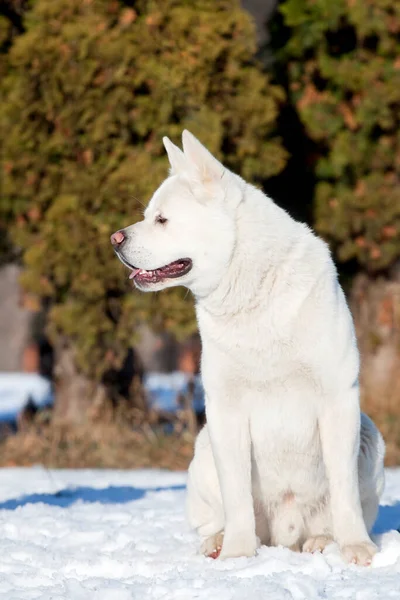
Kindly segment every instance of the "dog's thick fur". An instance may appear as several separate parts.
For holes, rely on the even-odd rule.
[[[192,260],[192,269],[181,277],[144,284],[134,280],[138,288],[151,291],[179,284],[187,286],[195,296],[198,322],[203,345],[202,375],[206,396],[207,426],[200,432],[189,472],[188,509],[190,522],[201,536],[203,552],[211,556],[222,542],[221,558],[254,555],[258,542],[312,551],[324,548],[333,539],[339,544],[346,560],[369,565],[376,549],[368,534],[375,520],[383,484],[384,443],[374,424],[359,411],[359,358],[352,320],[328,247],[306,226],[295,221],[261,192],[225,168],[187,130],[183,134],[183,152],[164,138],[172,173],[154,194],[142,221],[123,230],[125,240],[118,252],[124,263],[148,271],[183,258]]]

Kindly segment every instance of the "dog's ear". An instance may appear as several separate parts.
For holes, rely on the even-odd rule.
[[[184,130],[182,134],[182,144],[183,142],[184,155],[195,169],[202,183],[214,182],[222,178],[225,168],[198,140],[196,137],[187,130]]]
[[[163,143],[169,159],[171,169],[170,170],[170,175],[175,175],[183,172],[188,169],[188,162],[182,150],[170,141],[168,137],[163,137]]]

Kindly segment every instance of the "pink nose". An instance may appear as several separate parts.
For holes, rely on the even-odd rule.
[[[121,231],[117,231],[111,235],[111,242],[113,246],[118,246],[124,241],[125,237],[124,233]]]

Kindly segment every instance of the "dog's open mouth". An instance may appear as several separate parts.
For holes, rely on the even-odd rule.
[[[162,267],[152,270],[146,270],[135,267],[126,261],[122,255],[118,253],[118,256],[123,264],[132,270],[128,278],[133,280],[139,284],[145,284],[158,283],[166,279],[177,278],[181,277],[189,272],[192,267],[192,260],[187,258],[177,260]]]

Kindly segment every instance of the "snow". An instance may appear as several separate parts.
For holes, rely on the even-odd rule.
[[[20,412],[31,402],[37,408],[43,408],[52,404],[53,398],[52,386],[49,380],[36,373],[0,373],[0,422],[15,422]]]
[[[324,555],[310,555],[293,553],[287,549],[262,547],[256,557],[221,561],[204,558],[197,553],[198,540],[186,523],[184,509],[186,474],[162,471],[58,470],[50,471],[38,467],[27,469],[0,469],[0,600],[115,600],[192,600],[265,600],[387,600],[400,598],[400,533],[394,530],[400,525],[400,469],[387,471],[387,484],[377,525],[375,539],[380,549],[369,569],[344,564],[335,545],[328,546]]]
[[[204,411],[204,391],[202,386],[201,379],[199,375],[193,377],[186,373],[179,371],[168,373],[148,372],[144,378],[144,387],[147,392],[148,401],[150,406],[156,410],[162,410],[168,412],[176,412],[179,408],[178,403],[179,395],[187,393],[189,381],[193,380],[194,385],[193,402],[194,411],[197,413]]]
[[[42,408],[52,404],[54,400],[51,381],[35,373],[0,373],[0,422],[15,423],[19,415],[31,400],[35,407]],[[179,409],[179,395],[187,393],[190,380],[192,379],[190,375],[179,371],[168,373],[148,372],[144,378],[144,385],[150,407],[156,410],[174,413]],[[204,393],[200,376],[193,376],[194,389],[193,394],[193,408],[196,413],[204,412]]]

